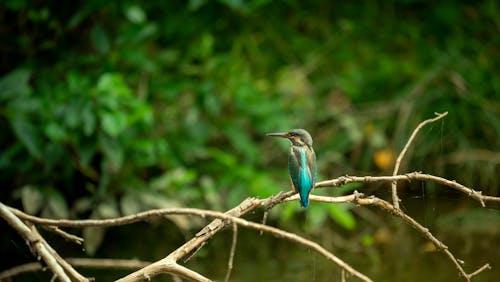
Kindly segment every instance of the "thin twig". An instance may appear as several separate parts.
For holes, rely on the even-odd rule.
[[[65,239],[69,241],[71,241],[79,245],[82,245],[84,241],[84,239],[75,235],[69,233],[57,227],[53,226],[44,226],[46,229],[51,231],[57,234]]]
[[[233,262],[236,249],[237,242],[238,228],[237,224],[233,223],[233,232],[232,241],[229,258],[228,261],[228,266],[224,282],[228,282],[233,268]]]
[[[483,271],[487,269],[491,269],[491,267],[488,263],[484,265],[480,268],[473,272],[468,275],[470,279],[471,278],[474,276],[475,276]]]
[[[448,112],[444,112],[446,113],[438,114],[440,113],[434,113],[438,116],[434,117],[436,118],[428,119],[422,122],[416,127],[408,140],[406,144],[400,153],[396,161],[393,173],[392,175],[394,176],[398,174],[398,172],[401,162],[414,139],[417,134],[422,127],[429,123],[435,122],[436,121],[442,118],[448,114]],[[393,181],[391,185],[392,195],[393,204],[396,209],[399,209],[399,198],[397,194],[397,182]]]
[[[269,210],[266,209],[263,214],[262,220],[261,223],[265,225],[267,224],[267,219],[269,214]],[[261,230],[260,235],[264,234],[263,233]],[[286,200],[285,198],[284,202]],[[288,197],[287,199],[289,199]]]

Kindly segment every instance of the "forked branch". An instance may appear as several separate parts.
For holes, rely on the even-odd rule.
[[[393,172],[393,176],[397,175],[402,161],[408,149],[412,143],[420,129],[426,125],[430,123],[434,122],[442,118],[448,114],[447,112],[441,114],[437,113],[435,118],[428,119],[420,123],[414,130],[404,147],[397,158]],[[397,194],[397,182],[393,181],[391,185],[392,194],[392,198],[393,204],[396,209],[399,209],[399,202],[400,200]]]

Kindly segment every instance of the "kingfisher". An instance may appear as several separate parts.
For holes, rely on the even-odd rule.
[[[291,142],[288,158],[288,164],[292,185],[293,191],[299,193],[301,206],[307,208],[309,204],[309,193],[314,188],[316,177],[315,178],[316,170],[316,157],[312,146],[313,142],[311,135],[305,129],[292,129],[286,132],[274,133],[268,133],[267,136],[286,138]]]

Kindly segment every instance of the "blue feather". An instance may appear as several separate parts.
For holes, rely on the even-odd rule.
[[[312,188],[313,184],[313,180],[307,164],[306,150],[302,148],[301,148],[300,152],[301,162],[299,173],[299,186],[298,188],[300,196],[300,201],[302,206],[304,207],[308,207],[309,201],[309,194]]]

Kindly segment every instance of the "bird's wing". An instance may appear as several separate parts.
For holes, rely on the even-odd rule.
[[[300,152],[298,149],[292,146],[290,149],[288,159],[289,170],[292,182],[296,191],[298,192],[300,187],[299,177],[300,165],[300,158],[301,160]]]
[[[310,148],[311,152],[312,153],[307,155],[308,159],[307,162],[309,165],[309,172],[311,176],[312,180],[312,188],[314,188],[316,181],[316,157],[313,148]]]
[[[304,193],[305,191],[307,194],[314,185],[315,177],[315,166],[315,158],[314,154],[306,154],[307,149],[299,147],[292,146],[290,150],[289,159],[289,168],[292,181],[296,189]]]

